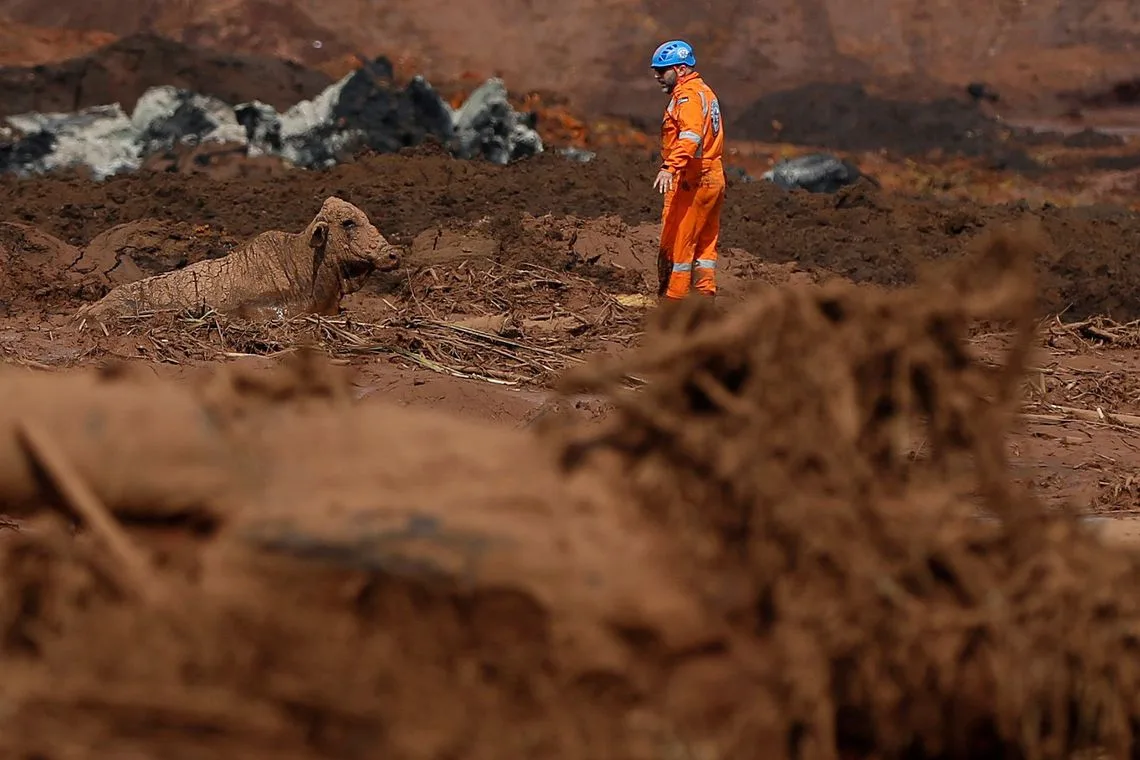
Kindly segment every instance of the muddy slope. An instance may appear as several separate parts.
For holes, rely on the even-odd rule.
[[[849,151],[876,151],[882,149],[902,155],[921,155],[934,151],[971,156],[987,156],[1018,168],[1029,168],[1033,163],[1022,151],[1008,144],[1011,137],[1023,137],[983,112],[966,98],[941,98],[927,102],[913,102],[884,98],[870,94],[859,84],[814,83],[764,96],[749,104],[730,125],[733,136],[739,139],[811,145]]]
[[[660,199],[650,188],[655,164],[650,155],[607,153],[585,166],[548,154],[507,167],[456,160],[419,150],[411,155],[372,156],[323,172],[295,171],[238,181],[213,181],[207,175],[147,174],[118,178],[96,185],[76,178],[0,179],[0,220],[31,224],[69,244],[81,247],[114,225],[150,218],[209,225],[240,238],[268,229],[300,230],[327,196],[336,194],[364,209],[393,242],[406,245],[420,232],[439,225],[490,218],[496,239],[539,258],[548,255],[522,234],[517,223],[520,212],[590,217],[614,214],[633,224],[658,220]],[[1033,216],[1041,219],[1053,245],[1039,263],[1043,273],[1042,307],[1055,311],[1070,307],[1071,315],[1104,312],[1123,318],[1140,316],[1133,294],[1140,289],[1140,261],[1132,255],[1140,224],[1135,214],[1112,207],[1030,209],[1027,205],[987,206],[883,196],[862,185],[836,195],[788,194],[766,183],[732,183],[729,189],[723,220],[722,244],[746,250],[768,262],[797,261],[801,266],[826,268],[857,281],[893,285],[912,282],[922,262],[954,256],[988,223]]]
[[[152,29],[175,38],[229,50],[288,55],[304,62],[324,51],[359,50],[368,55],[410,56],[432,81],[454,79],[469,71],[484,76],[496,70],[520,89],[542,88],[571,94],[579,105],[626,110],[649,119],[659,117],[660,95],[646,69],[653,48],[663,40],[680,36],[695,44],[701,64],[725,98],[726,114],[736,113],[761,94],[820,80],[910,80],[929,91],[958,91],[966,82],[982,78],[1002,92],[1003,102],[1016,99],[1031,102],[1057,91],[1104,84],[1136,73],[1132,48],[1140,38],[1140,18],[1127,0],[1026,3],[962,0],[951,4],[917,0],[885,0],[854,4],[846,0],[763,0],[753,3],[694,3],[675,0],[585,0],[559,5],[500,0],[475,0],[460,7],[446,0],[378,4],[369,0],[203,0],[193,3],[115,0],[93,4],[84,0],[0,0],[0,12],[32,25],[103,29],[121,35]]]
[[[303,99],[311,98],[333,82],[329,76],[292,62],[271,58],[201,49],[148,34],[141,34],[122,39],[86,55],[57,63],[32,67],[0,67],[0,116],[28,112],[69,112],[81,108],[118,102],[128,113],[144,91],[153,86],[172,85],[219,98],[228,103],[239,103],[258,99],[282,110]]]

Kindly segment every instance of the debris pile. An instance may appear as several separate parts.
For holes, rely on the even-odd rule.
[[[834,193],[843,187],[852,184],[865,175],[851,162],[825,153],[814,153],[782,160],[762,175],[762,179],[770,181],[785,190],[801,189],[817,193]]]
[[[22,176],[84,167],[97,179],[139,169],[150,156],[169,153],[183,146],[211,143],[244,145],[248,156],[277,156],[300,168],[327,168],[364,148],[387,154],[434,139],[460,159],[482,158],[501,165],[543,151],[533,114],[518,114],[509,103],[504,82],[492,78],[476,89],[458,109],[454,109],[419,75],[402,88],[393,83],[391,69],[382,58],[343,77],[311,100],[303,100],[282,113],[260,100],[230,105],[219,99],[172,86],[153,87],[144,92],[129,115],[118,103],[95,106],[72,113],[26,113],[9,116],[0,123],[0,172],[13,172]]]

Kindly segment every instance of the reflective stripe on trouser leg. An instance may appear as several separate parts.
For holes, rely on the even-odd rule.
[[[715,272],[717,263],[715,258],[700,258],[695,261],[695,268],[693,276],[693,286],[698,293],[702,295],[715,295],[716,289]]]
[[[693,275],[693,265],[688,263],[673,263],[670,271],[668,285],[665,295],[665,297],[673,299],[681,299],[688,295]]]

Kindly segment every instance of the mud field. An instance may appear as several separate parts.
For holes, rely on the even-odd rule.
[[[1135,756],[1137,627],[1140,623],[1140,386],[1138,216],[1118,208],[997,206],[909,197],[861,183],[833,196],[783,192],[765,183],[732,183],[724,216],[722,295],[714,308],[653,309],[658,208],[651,155],[610,151],[583,165],[549,154],[506,167],[454,160],[429,149],[362,158],[323,173],[243,164],[190,173],[148,171],[95,184],[78,177],[0,180],[0,384],[4,397],[0,487],[11,528],[0,532],[0,748],[10,757],[337,758],[755,758],[901,758]],[[228,254],[262,230],[304,231],[329,195],[357,204],[403,254],[399,269],[371,276],[336,315],[251,321],[204,312],[146,312],[96,322],[73,315],[117,286]]]
[[[565,4],[417,2],[204,0],[194,3],[0,0],[0,116],[135,102],[159,84],[283,111],[380,55],[400,82],[419,72],[454,107],[490,76],[501,76],[547,150],[510,166],[452,159],[440,145],[356,157],[329,171],[300,170],[231,142],[149,152],[142,171],[97,183],[81,173],[24,179],[0,174],[0,668],[0,757],[42,760],[373,760],[1081,760],[1140,757],[1140,264],[1136,12],[1121,0],[1027,4],[985,0],[694,4],[629,0]],[[662,95],[645,70],[645,50],[675,34],[693,41],[724,106],[730,168],[716,302],[656,308],[659,197],[651,189]],[[874,177],[831,195],[790,192],[756,181],[781,156],[832,151]],[[224,314],[197,301],[238,292],[255,301],[250,313]],[[370,130],[409,117],[379,93]],[[256,303],[273,290],[321,316]],[[566,145],[597,152],[587,164],[558,155]]]
[[[183,225],[172,267],[184,253],[191,257],[221,254],[232,241],[268,229],[296,230],[327,195],[336,195],[361,207],[394,243],[407,245],[434,230],[449,229],[454,235],[483,220],[498,263],[528,262],[563,270],[591,263],[574,251],[574,242],[548,230],[569,216],[580,221],[610,216],[631,227],[656,223],[660,201],[646,181],[656,164],[653,156],[605,150],[584,166],[549,153],[507,168],[453,160],[426,147],[402,154],[365,157],[320,174],[265,165],[228,180],[224,169],[192,174],[158,173],[114,178],[96,186],[80,178],[23,180],[0,176],[0,200],[5,220],[33,227],[81,250],[118,225],[148,221]],[[1133,295],[1140,286],[1140,262],[1131,254],[1140,231],[1137,214],[1112,206],[1030,208],[1024,203],[996,205],[931,200],[882,193],[863,183],[835,195],[788,194],[765,182],[731,182],[723,218],[723,244],[771,265],[792,262],[807,271],[823,270],[857,281],[891,286],[910,283],[925,263],[954,256],[986,226],[1030,217],[1040,220],[1051,241],[1037,261],[1042,278],[1041,309],[1077,317],[1101,314],[1125,321],[1140,317]],[[522,215],[551,218],[542,230],[524,229]],[[191,237],[184,235],[188,224],[198,231]]]

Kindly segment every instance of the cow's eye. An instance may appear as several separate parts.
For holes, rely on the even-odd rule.
[[[351,229],[356,227],[356,222],[350,219],[342,222],[342,226],[346,229]]]

